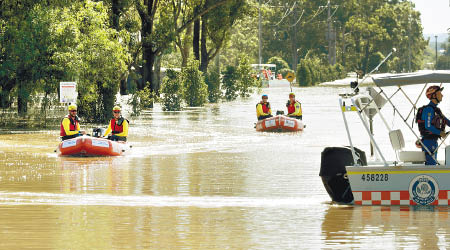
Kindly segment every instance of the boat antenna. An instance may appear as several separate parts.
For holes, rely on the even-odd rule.
[[[354,88],[355,90],[358,89],[359,85],[363,83],[373,72],[378,71],[379,68],[392,54],[396,52],[396,48],[392,48],[391,52],[377,65],[374,69],[364,76],[364,77],[358,84],[358,80],[356,83],[356,86]],[[353,86],[352,87],[353,89]]]

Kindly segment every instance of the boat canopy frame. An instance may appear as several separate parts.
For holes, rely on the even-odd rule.
[[[413,134],[426,152],[433,158],[438,165],[440,165],[434,155],[445,140],[447,138],[443,138],[442,141],[433,152],[424,145],[418,134],[408,122],[411,115],[413,113],[417,110],[417,104],[424,91],[430,83],[438,83],[441,87],[443,83],[450,83],[450,70],[428,71],[412,73],[398,74],[391,74],[375,77],[372,78],[379,91],[373,96],[357,94],[348,95],[344,95],[344,97],[351,97],[352,106],[346,106],[342,96],[339,100],[340,107],[342,112],[344,123],[352,152],[354,162],[354,166],[358,166],[358,159],[351,138],[350,130],[348,124],[345,114],[346,111],[356,111],[369,136],[371,142],[375,147],[385,166],[387,167],[388,163],[384,157],[369,128],[364,114],[362,114],[367,109],[373,110],[378,114],[389,131],[393,131],[380,112],[381,108],[376,105],[375,100],[378,96],[384,97],[405,124]],[[413,106],[406,117],[400,112],[391,99],[400,92],[403,94],[408,102]],[[410,98],[403,89],[402,86],[413,85],[416,84],[425,84],[415,101]],[[383,89],[383,87],[389,87],[391,86],[397,86],[397,90],[389,97]],[[364,98],[369,101],[363,105],[362,98]]]

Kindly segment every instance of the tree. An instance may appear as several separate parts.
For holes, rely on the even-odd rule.
[[[181,74],[181,81],[183,85],[183,98],[188,106],[192,107],[196,107],[203,106],[207,101],[208,91],[208,87],[204,81],[203,74],[199,69],[199,62],[196,60],[191,60],[188,64],[188,66],[182,69]]]
[[[52,28],[55,32],[53,35],[57,37],[58,41],[57,48],[58,52],[55,53],[54,60],[65,69],[67,79],[77,80],[78,86],[78,98],[79,114],[83,116],[89,121],[104,122],[108,120],[110,112],[115,103],[115,97],[118,92],[120,80],[126,70],[126,63],[128,56],[124,47],[119,41],[119,35],[117,31],[109,27],[109,19],[106,7],[100,2],[97,3],[86,0],[82,3],[76,3],[69,7],[56,11],[55,15],[57,15],[60,22],[55,24]]]
[[[183,85],[181,81],[180,73],[173,70],[166,70],[166,76],[163,80],[163,83],[161,89],[162,96],[161,101],[162,107],[164,111],[177,111],[181,109],[182,101],[182,93],[184,92]]]
[[[139,15],[141,22],[142,50],[142,57],[144,62],[143,69],[143,80],[144,84],[149,84],[151,91],[158,91],[158,84],[155,80],[153,67],[158,56],[161,56],[164,52],[172,43],[175,39],[177,34],[182,32],[186,29],[196,20],[210,11],[226,3],[231,0],[220,0],[206,7],[192,13],[190,6],[195,5],[199,0],[182,1],[180,0],[134,0],[135,7]]]

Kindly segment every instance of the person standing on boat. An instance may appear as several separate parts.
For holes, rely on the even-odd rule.
[[[65,140],[75,138],[82,135],[82,134],[86,134],[86,132],[80,130],[80,126],[79,119],[77,115],[77,106],[75,105],[69,105],[68,109],[69,113],[62,121],[60,127],[60,135],[62,140]]]
[[[113,108],[113,118],[112,118],[106,131],[105,132],[104,137],[106,137],[109,133],[113,134],[107,138],[113,141],[127,141],[128,130],[129,124],[128,120],[122,117],[121,113],[121,109],[118,105]]]
[[[272,117],[271,108],[270,109],[270,104],[268,101],[268,96],[264,94],[263,96],[262,94],[262,98],[261,102],[256,105],[257,117],[258,120],[261,120]]]
[[[288,110],[288,116],[294,118],[302,120],[302,112],[301,103],[299,102],[295,99],[295,95],[294,93],[290,93],[289,95],[289,99],[287,102],[286,106]]]
[[[430,103],[418,109],[418,112],[416,116],[416,122],[418,123],[419,131],[421,135],[423,144],[431,153],[431,154],[424,148],[422,146],[422,151],[424,151],[426,155],[426,165],[436,165],[437,152],[438,142],[437,142],[439,138],[445,138],[446,134],[445,131],[445,127],[450,125],[450,120],[445,117],[441,111],[437,106],[441,102],[443,97],[442,93],[443,87],[435,86],[431,86],[427,89],[426,94],[427,98],[430,99]],[[432,154],[435,158],[433,160]]]

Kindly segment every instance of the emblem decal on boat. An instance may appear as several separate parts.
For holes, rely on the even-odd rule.
[[[438,199],[439,189],[438,184],[434,178],[430,176],[426,175],[419,175],[411,180],[409,188],[409,192],[411,199],[415,202],[420,205],[427,205],[433,202]]]

